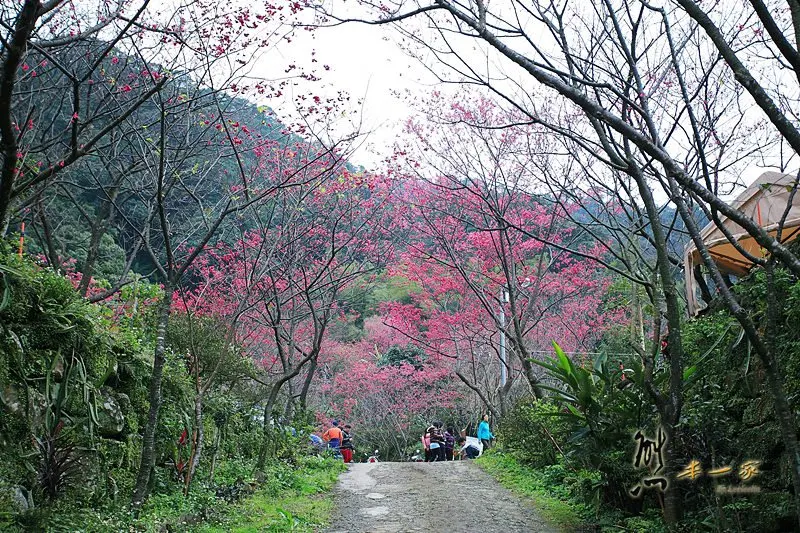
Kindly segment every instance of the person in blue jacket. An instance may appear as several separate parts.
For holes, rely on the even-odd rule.
[[[478,427],[477,434],[477,438],[481,440],[484,450],[489,449],[491,445],[491,440],[495,438],[493,434],[490,429],[489,422],[488,423],[489,418],[488,414],[484,414],[483,419],[480,423]]]

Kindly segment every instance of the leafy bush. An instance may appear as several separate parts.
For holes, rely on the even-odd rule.
[[[682,498],[687,517],[679,526],[680,531],[785,531],[797,528],[791,504],[790,459],[786,453],[767,387],[765,370],[746,340],[736,320],[718,305],[711,305],[707,314],[684,324],[682,334],[685,353],[684,400],[680,423],[669,449],[678,461],[698,460],[705,467],[740,464],[747,459],[764,460],[757,483],[763,492],[752,495],[721,496],[714,491],[718,482],[706,477],[684,487]],[[643,394],[641,364],[634,359],[610,364],[602,354],[591,367],[577,364],[556,346],[556,358],[540,364],[555,382],[549,402],[521,402],[502,423],[503,446],[519,460],[540,468],[537,473],[557,496],[589,505],[597,495],[608,506],[598,514],[598,522],[637,531],[658,531],[661,526],[658,508],[648,499],[632,501],[626,491],[640,476],[631,468],[632,434],[637,429],[653,432],[657,419],[650,398]],[[794,409],[800,407],[800,313],[800,282],[782,268],[775,269],[781,328],[776,343],[778,361],[784,373],[788,398]],[[764,272],[757,268],[733,288],[756,323],[762,323],[765,310],[766,281]],[[531,437],[543,423],[555,434],[565,422],[564,461],[554,462],[553,451]],[[607,340],[606,346],[616,346],[615,351],[625,352],[623,341]],[[657,365],[654,377],[657,386],[667,375]]]
[[[498,431],[499,442],[507,452],[511,452],[521,463],[537,467],[554,464],[562,452],[569,434],[569,425],[563,418],[557,416],[560,411],[559,407],[555,402],[544,400],[540,401],[533,397],[527,397],[520,400],[512,410],[502,419]]]
[[[393,345],[378,359],[378,366],[399,366],[406,364],[413,366],[417,370],[422,370],[427,359],[426,352],[412,343],[404,347]]]
[[[653,429],[657,421],[653,407],[646,401],[640,385],[642,373],[641,366],[632,361],[628,364],[627,376],[622,369],[613,368],[604,354],[597,355],[590,368],[575,364],[555,342],[556,358],[545,362],[537,361],[560,386],[547,388],[553,393],[550,400],[558,406],[558,411],[552,414],[554,418],[561,417],[570,436],[563,447],[566,461],[572,468],[600,472],[601,478],[591,483],[591,499],[596,505],[601,502],[613,504],[617,508],[636,511],[641,503],[630,499],[626,489],[636,483],[638,477],[631,464],[633,449],[632,435],[639,429]]]

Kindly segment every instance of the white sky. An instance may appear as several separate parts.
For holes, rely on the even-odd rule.
[[[280,56],[280,61],[272,54],[258,58],[254,72],[270,78],[270,70],[276,70],[276,76],[282,75],[285,63],[310,64],[311,52],[316,51],[317,73],[323,79],[319,85],[304,85],[321,96],[335,96],[338,91],[346,91],[351,97],[349,121],[343,118],[339,125],[342,135],[351,132],[354,126],[348,122],[362,120],[361,131],[369,134],[352,159],[353,163],[373,169],[385,157],[390,154],[395,141],[402,128],[402,122],[414,112],[407,95],[424,94],[432,90],[435,81],[419,62],[402,51],[393,37],[395,33],[391,28],[350,23],[340,26],[320,28],[311,33],[301,31],[290,44],[281,46],[272,53]],[[281,104],[270,101],[261,103],[271,105],[282,119],[295,113],[288,101]],[[330,71],[323,70],[322,65],[330,65]]]
[[[254,74],[270,78],[283,77],[285,66],[290,63],[309,66],[313,50],[317,61],[317,74],[323,78],[321,83],[297,89],[303,91],[311,90],[321,96],[334,96],[341,90],[351,95],[351,114],[347,117],[339,117],[336,129],[343,135],[353,131],[355,122],[362,120],[360,131],[368,134],[366,141],[358,148],[351,160],[355,164],[372,169],[379,167],[382,159],[391,154],[394,145],[401,133],[403,121],[414,114],[413,104],[416,97],[428,94],[434,87],[439,90],[443,89],[419,61],[404,52],[398,44],[401,38],[400,33],[388,26],[371,26],[355,23],[319,28],[312,32],[298,31],[292,42],[279,45],[276,49],[258,59],[254,66]],[[292,109],[291,97],[282,103],[274,101],[257,102],[271,106],[285,122],[290,122],[297,112]],[[750,183],[763,172],[763,168],[752,166],[744,171],[740,177],[745,184]],[[329,65],[331,70],[325,71],[321,65]],[[357,100],[364,100],[360,106]]]

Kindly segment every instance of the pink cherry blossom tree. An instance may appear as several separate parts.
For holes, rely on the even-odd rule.
[[[496,331],[503,330],[515,360],[514,367],[506,362],[510,376],[522,375],[537,396],[541,396],[538,374],[530,360],[539,352],[547,351],[553,339],[577,351],[592,350],[607,326],[622,317],[602,312],[601,305],[610,279],[592,258],[601,258],[604,249],[593,242],[584,240],[571,219],[580,206],[537,190],[529,138],[523,128],[475,129],[468,124],[508,123],[509,117],[488,100],[477,98],[471,104],[451,103],[434,92],[431,102],[423,108],[431,114],[426,118],[408,121],[406,145],[391,162],[392,171],[407,177],[404,198],[408,252],[397,271],[423,287],[413,306],[394,306],[391,311],[398,328],[408,333],[418,330],[414,337],[439,353],[455,358],[474,357],[476,353],[498,353]],[[486,406],[502,406],[514,380],[509,380],[499,389],[500,401],[490,401],[491,389],[483,391]],[[473,388],[479,373],[473,370],[471,379],[462,373],[458,377]],[[409,312],[418,316],[401,316]]]
[[[237,320],[237,337],[248,357],[252,358],[261,370],[255,378],[266,387],[264,402],[264,438],[257,467],[262,468],[267,457],[275,411],[285,386],[290,389],[286,404],[292,404],[298,398],[303,409],[332,321],[340,317],[339,298],[343,289],[375,272],[393,257],[392,241],[385,238],[386,218],[385,206],[392,189],[391,182],[378,176],[354,173],[337,164],[324,172],[316,171],[317,178],[302,186],[284,190],[272,205],[260,214],[261,229],[248,231],[235,245],[222,244],[214,248],[199,265],[195,273],[204,281],[188,300],[193,308]],[[302,380],[297,388],[292,382],[297,379]]]

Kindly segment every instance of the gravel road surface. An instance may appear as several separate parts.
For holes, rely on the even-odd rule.
[[[538,516],[531,505],[520,500],[470,461],[428,463],[354,463],[340,478],[335,490],[337,509],[328,533],[390,533],[407,532],[446,533],[453,532],[476,533],[534,532],[553,533],[557,531]]]

